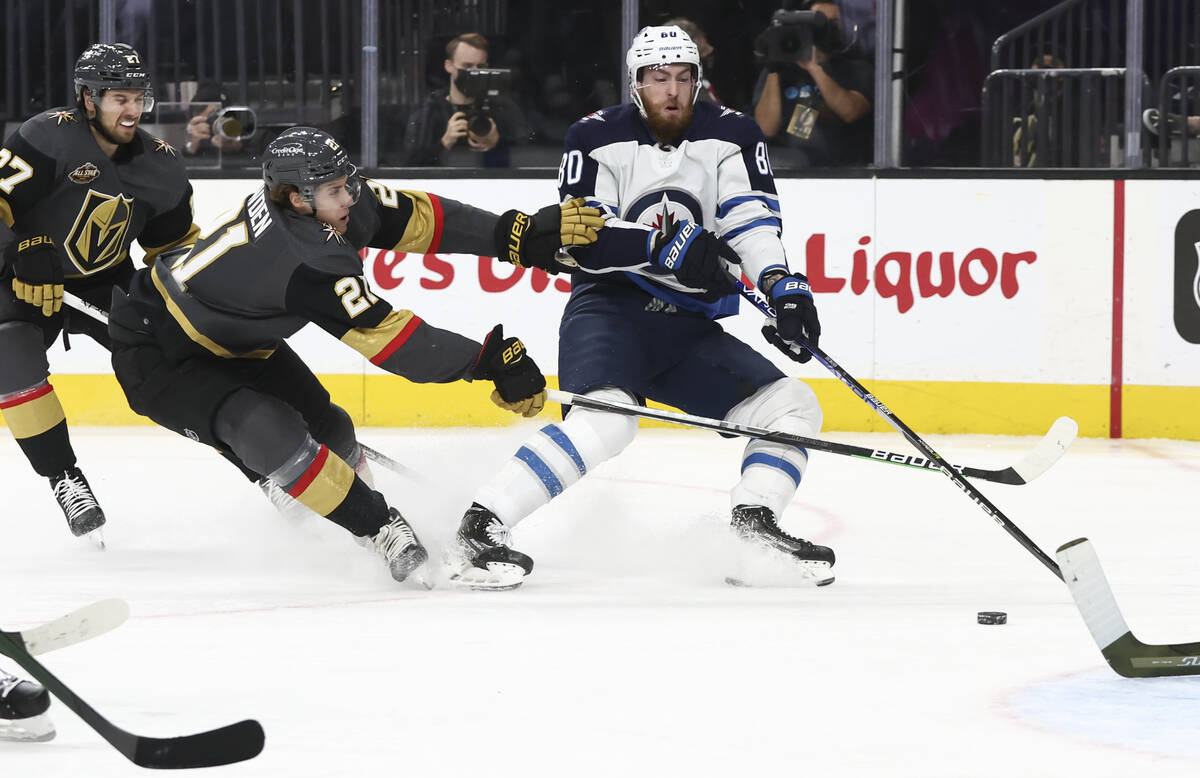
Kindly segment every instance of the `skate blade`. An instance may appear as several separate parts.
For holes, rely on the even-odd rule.
[[[526,575],[524,568],[516,564],[492,561],[487,563],[486,570],[469,564],[456,573],[452,573],[448,578],[450,585],[456,588],[483,591],[507,591],[520,587]]]
[[[88,538],[94,547],[98,550],[103,551],[107,548],[102,529],[98,527],[90,532],[86,533],[84,537]]]
[[[44,742],[54,739],[57,734],[53,723],[45,713],[40,715],[22,719],[0,719],[0,740],[22,742]]]
[[[784,588],[791,587],[798,588],[810,586],[821,587],[832,584],[836,579],[832,574],[825,577],[802,577],[788,583],[780,582],[779,580],[758,582],[752,582],[731,576],[725,576],[725,583],[731,586],[749,588]]]

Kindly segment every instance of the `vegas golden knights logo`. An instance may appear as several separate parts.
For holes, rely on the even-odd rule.
[[[132,217],[133,199],[120,194],[113,196],[93,191],[88,193],[65,244],[65,250],[83,274],[92,274],[122,261],[126,253],[126,238]]]

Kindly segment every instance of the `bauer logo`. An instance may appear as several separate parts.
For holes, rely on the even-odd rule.
[[[1183,339],[1194,344],[1200,344],[1200,210],[1193,210],[1186,213],[1180,218],[1175,231],[1175,256],[1173,296],[1173,318],[1176,330]]]

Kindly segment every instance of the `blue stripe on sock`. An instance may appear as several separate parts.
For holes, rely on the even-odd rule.
[[[579,452],[570,439],[557,425],[551,424],[541,429],[541,432],[551,439],[563,452],[567,454],[576,465],[578,472],[581,477],[586,474],[587,470],[586,465]]]
[[[749,465],[757,464],[775,468],[783,472],[791,478],[798,487],[802,477],[800,470],[783,458],[763,453],[754,453],[744,459],[742,465],[743,474]]]
[[[523,446],[516,452],[515,456],[526,464],[541,481],[552,498],[563,492],[563,487],[546,462],[528,447]]]

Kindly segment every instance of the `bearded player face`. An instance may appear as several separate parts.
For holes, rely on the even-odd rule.
[[[646,113],[647,122],[655,136],[660,142],[676,145],[693,117],[693,100],[696,84],[692,67],[686,63],[644,68],[637,87]]]
[[[120,145],[132,142],[142,116],[146,100],[144,90],[121,90],[111,89],[103,92],[99,101],[95,101],[89,93],[85,102],[92,125],[103,138],[110,143]]]

